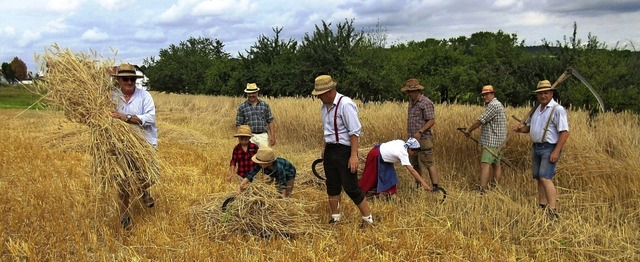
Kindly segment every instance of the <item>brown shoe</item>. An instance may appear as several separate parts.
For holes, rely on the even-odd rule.
[[[152,208],[155,206],[155,201],[154,199],[148,191],[144,191],[143,194],[142,199],[144,203],[147,207]]]

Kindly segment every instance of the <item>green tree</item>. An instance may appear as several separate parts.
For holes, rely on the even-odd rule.
[[[278,96],[287,96],[307,94],[309,90],[301,89],[305,80],[301,74],[301,66],[296,53],[298,45],[297,41],[293,39],[281,39],[280,34],[283,29],[277,27],[272,29],[274,33],[273,39],[263,35],[258,37],[257,42],[246,51],[247,55],[240,55],[240,59],[245,73],[246,82],[255,82],[261,89],[261,93],[265,95]]]
[[[11,64],[7,63],[8,62],[3,62],[2,65],[2,73],[6,80],[10,82],[14,81],[16,79],[15,74],[11,67]]]
[[[181,41],[177,46],[172,44],[166,49],[160,49],[158,58],[152,57],[144,59],[144,66],[148,68],[146,72],[149,78],[150,89],[160,91],[180,93],[190,93],[194,94],[211,93],[213,87],[206,85],[205,77],[210,68],[218,61],[224,61],[231,56],[223,50],[224,45],[221,41],[201,37],[197,38],[191,37],[185,41]]]
[[[18,57],[14,57],[14,58],[11,63],[11,69],[13,72],[16,80],[21,81],[27,79],[28,73],[26,64],[20,59]]]

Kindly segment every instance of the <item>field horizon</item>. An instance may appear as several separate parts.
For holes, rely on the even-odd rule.
[[[235,194],[237,183],[225,181],[232,149],[236,145],[234,119],[237,106],[245,98],[152,93],[156,103],[159,134],[158,154],[163,167],[162,178],[151,190],[158,205],[151,210],[136,204],[133,211],[134,227],[130,232],[119,229],[115,190],[98,190],[91,168],[89,128],[66,120],[62,112],[51,110],[0,109],[0,154],[0,223],[0,260],[25,261],[58,260],[91,261],[101,260],[266,261],[517,261],[625,261],[640,260],[640,117],[631,113],[602,113],[591,119],[588,111],[569,110],[570,136],[558,166],[555,182],[558,187],[560,220],[551,223],[537,207],[536,190],[531,176],[528,135],[509,132],[505,155],[514,168],[503,166],[503,179],[498,187],[482,196],[473,191],[479,169],[479,147],[455,129],[469,126],[484,109],[479,105],[436,104],[435,161],[449,195],[445,204],[438,204],[434,194],[416,189],[408,173],[399,166],[398,194],[390,200],[373,200],[370,205],[377,224],[375,228],[360,229],[358,209],[344,196],[341,208],[345,222],[335,226],[328,225],[328,208],[324,188],[311,173],[310,164],[320,156],[322,144],[320,100],[311,98],[263,98],[270,104],[275,115],[278,135],[274,149],[278,155],[290,160],[297,167],[296,187],[289,202],[273,202],[284,205],[306,204],[308,230],[291,238],[265,238],[243,232],[225,231],[223,222],[195,215],[206,207],[218,205],[220,197]],[[394,102],[358,103],[363,130],[360,147],[366,152],[374,144],[395,139],[406,139],[406,103]],[[529,109],[524,107],[507,107],[507,115],[522,117]],[[249,186],[259,188],[264,181],[257,181]],[[203,222],[210,223],[211,228],[200,227]],[[516,123],[509,118],[508,127]]]

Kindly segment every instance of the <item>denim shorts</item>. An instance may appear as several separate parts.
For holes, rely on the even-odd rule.
[[[552,179],[555,175],[556,163],[550,163],[550,156],[556,145],[548,143],[534,143],[532,147],[532,174],[534,179],[544,178],[548,179]]]

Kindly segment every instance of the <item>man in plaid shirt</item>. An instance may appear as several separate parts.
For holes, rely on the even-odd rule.
[[[250,125],[253,135],[250,141],[261,147],[270,147],[276,145],[276,129],[273,115],[267,102],[258,98],[259,89],[255,83],[248,83],[246,88],[244,91],[248,99],[238,106],[236,118],[236,126],[245,125]]]
[[[415,156],[410,157],[410,161],[415,170],[422,176],[422,166],[426,167],[432,183],[432,188],[434,191],[438,189],[439,175],[434,164],[433,155],[433,134],[431,129],[435,124],[435,111],[433,102],[428,98],[419,92],[424,89],[417,79],[408,79],[404,87],[401,88],[401,91],[406,93],[410,99],[408,107],[408,137],[413,137],[419,140],[420,146],[420,152]],[[421,187],[420,183],[416,181],[417,187]]]
[[[501,149],[506,139],[507,130],[506,129],[506,116],[504,107],[495,96],[494,88],[490,85],[486,85],[482,89],[481,95],[487,106],[484,111],[465,132],[465,136],[469,137],[471,132],[482,125],[480,136],[479,143],[482,148],[481,165],[481,172],[479,180],[480,184],[478,189],[482,195],[484,194],[490,179],[490,170],[493,166],[493,178],[496,184],[499,180],[501,176],[502,170],[500,162],[502,155]]]

